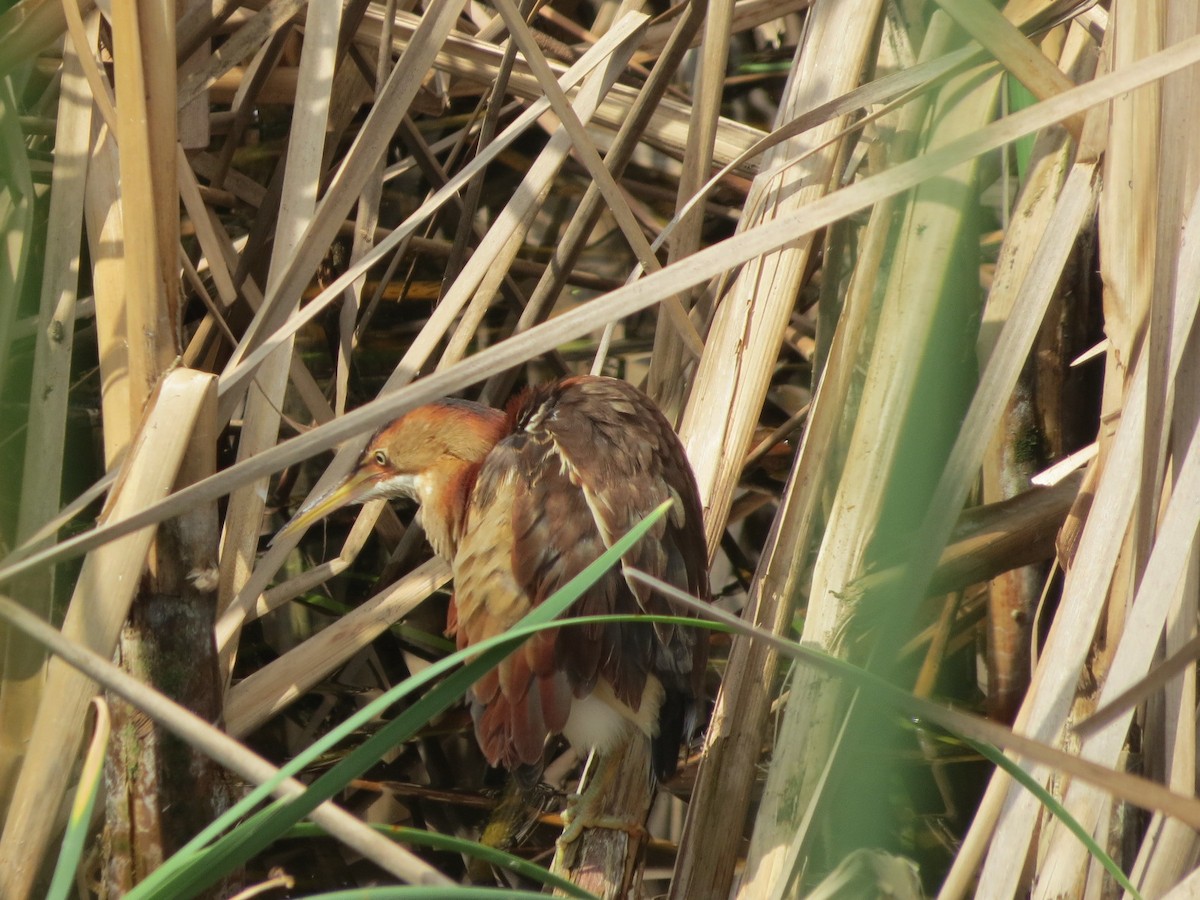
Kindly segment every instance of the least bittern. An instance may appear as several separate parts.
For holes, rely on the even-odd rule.
[[[709,598],[706,548],[697,486],[679,439],[649,397],[622,380],[585,375],[530,389],[502,411],[451,398],[417,408],[376,432],[348,477],[332,490],[303,507],[283,531],[296,531],[343,505],[379,498],[411,497],[420,504],[419,516],[434,551],[452,565],[455,588],[447,625],[461,649],[505,630],[589,565],[615,540],[667,498],[676,500],[671,512],[625,556],[621,565],[636,567],[700,598]],[[641,622],[560,628],[538,633],[472,687],[471,704],[477,740],[491,766],[540,766],[547,737],[561,732],[577,749],[605,752],[638,729],[652,741],[653,772],[661,779],[675,773],[680,746],[696,725],[702,704],[706,643],[693,629]],[[614,568],[577,600],[574,615],[673,613],[668,602]]]

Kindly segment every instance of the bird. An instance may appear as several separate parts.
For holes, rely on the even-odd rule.
[[[574,577],[665,499],[675,501],[669,513],[573,605],[571,615],[680,614],[667,600],[625,573],[632,566],[703,600],[711,600],[700,494],[682,443],[663,414],[646,394],[621,378],[576,376],[528,388],[501,410],[451,397],[413,409],[380,428],[369,440],[349,475],[327,492],[304,504],[279,534],[297,532],[342,506],[383,498],[416,500],[419,520],[434,552],[450,564],[454,581],[446,628],[461,650],[504,631]],[[698,628],[634,621],[572,626],[539,632],[473,685],[468,695],[476,741],[490,766],[540,771],[548,739],[560,733],[579,752],[605,754],[640,732],[651,742],[651,775],[660,782],[676,773],[680,749],[695,733],[703,715],[707,644]]]

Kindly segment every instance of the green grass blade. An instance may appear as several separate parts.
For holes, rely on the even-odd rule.
[[[494,866],[503,868],[530,880],[536,881],[563,894],[583,900],[594,900],[595,896],[579,886],[523,858],[477,842],[415,828],[383,825],[371,825],[376,831],[400,843],[474,857]],[[317,824],[302,822],[290,829],[286,836],[290,838],[307,838],[326,834]]]
[[[475,681],[507,656],[540,626],[550,624],[622,557],[669,509],[670,501],[659,506],[567,585],[530,612],[511,631],[448,656],[373,701],[282,767],[278,776],[248,794],[128,894],[129,900],[163,897],[180,898],[191,897],[261,851],[323,801],[331,798],[364,772],[390,748],[412,736],[432,718],[457,701]],[[322,776],[301,796],[289,801],[277,800],[223,837],[217,837],[259,806],[282,779],[299,773],[340,741],[396,704],[444,675],[443,680]]]
[[[96,713],[93,737],[85,758],[63,841],[47,895],[47,900],[67,900],[73,890],[76,872],[82,855],[97,797],[103,781],[103,767],[110,735],[111,723],[107,704],[97,698],[92,701]]]
[[[1060,802],[1024,769],[994,746],[963,737],[959,738],[1005,772],[1033,795],[1082,842],[1089,852],[1131,897],[1142,900],[1141,896],[1119,866]]]

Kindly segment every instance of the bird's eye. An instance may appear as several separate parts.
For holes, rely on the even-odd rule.
[[[380,449],[375,451],[374,456],[374,460],[377,465],[383,466],[387,465],[388,461],[387,455],[384,450]]]

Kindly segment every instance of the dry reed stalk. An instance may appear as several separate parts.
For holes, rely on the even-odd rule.
[[[679,177],[675,214],[679,220],[668,242],[668,264],[688,256],[700,247],[703,218],[698,209],[686,215],[682,208],[700,189],[711,171],[730,45],[733,38],[732,23],[735,3],[729,0],[709,4],[705,16],[703,37],[693,85],[689,137]],[[647,380],[647,390],[672,423],[678,422],[691,380],[679,376],[691,368],[692,358],[688,356],[688,366],[684,364],[686,346],[664,318],[657,329]],[[678,299],[685,309],[692,307],[694,296],[684,295]]]
[[[1169,614],[1180,600],[1185,581],[1191,574],[1191,547],[1196,533],[1197,511],[1200,506],[1200,445],[1193,439],[1177,466],[1175,484],[1161,520],[1157,537],[1098,700],[1102,706],[1146,674],[1158,652],[1159,641]],[[1081,887],[1079,879],[1086,860],[1082,846],[1076,840],[1065,840],[1056,822],[1041,839],[1049,849],[1034,893],[1045,896],[1047,891],[1060,890],[1065,882],[1071,891]],[[1082,741],[1079,752],[1087,758],[1115,767],[1119,766],[1133,710]],[[1103,823],[1101,812],[1111,800],[1100,791],[1074,782],[1066,792],[1064,803],[1075,818],[1090,831]],[[1195,297],[1177,299],[1194,305]],[[1186,279],[1195,284],[1195,276]]]
[[[366,281],[365,273],[345,290],[342,309],[339,315],[339,338],[334,385],[334,414],[344,414],[348,395],[351,357],[356,346],[355,333],[361,307],[361,297]],[[374,242],[378,226],[385,164],[386,160],[381,155],[364,185],[357,206],[350,260],[351,265],[361,259]],[[383,13],[383,35],[378,47],[375,73],[374,94],[381,92],[392,69],[390,30],[395,20],[396,0],[387,0]]]
[[[1194,667],[1190,666],[1165,685],[1161,728],[1149,730],[1150,748],[1160,747],[1164,768],[1161,776],[1175,790],[1195,790],[1196,737],[1195,733],[1196,679]],[[1180,884],[1197,852],[1197,834],[1176,821],[1156,815],[1148,827],[1129,875],[1143,896],[1167,896],[1170,887]],[[1194,546],[1186,583],[1179,596],[1180,602],[1171,611],[1165,634],[1164,653],[1169,660],[1193,637],[1195,626],[1187,598],[1196,596],[1195,550]],[[1196,374],[1181,370],[1174,386],[1175,396],[1171,411],[1175,427],[1172,454],[1181,455],[1182,434],[1193,428],[1197,417]],[[1189,85],[1170,78],[1164,85],[1164,153],[1177,146],[1179,105],[1185,105],[1195,97],[1194,78]],[[1195,269],[1196,229],[1185,226],[1180,252],[1180,268]],[[1194,32],[1197,23],[1186,21],[1187,13],[1175,7],[1174,25],[1184,32]],[[1190,369],[1196,356],[1195,336],[1185,336],[1184,366]],[[1195,196],[1194,172],[1185,172],[1182,179],[1186,195]],[[1197,289],[1194,285],[1177,284],[1177,293],[1186,296]],[[1173,340],[1178,340],[1182,332],[1174,330]]]
[[[18,543],[26,541],[58,512],[61,498],[71,361],[74,345],[84,196],[92,123],[92,108],[79,54],[73,44],[64,53],[62,84],[55,134],[55,156],[35,344],[35,352],[27,429],[25,466],[19,482],[20,505],[16,531]],[[0,637],[3,642],[3,679],[0,683],[0,719],[4,724],[0,761],[1,809],[6,806],[34,720],[44,682],[45,653],[40,646],[6,631]],[[30,573],[14,592],[31,611],[48,621],[51,617],[54,586],[53,570]],[[10,313],[16,313],[16,291],[6,291]],[[7,368],[4,354],[0,351],[0,370]],[[95,19],[89,36],[95,41]],[[9,331],[0,324],[0,334]],[[14,178],[20,169],[11,168]]]
[[[694,468],[706,510],[706,530],[711,554],[715,551],[763,400],[773,363],[811,250],[811,233],[781,253],[756,258],[738,274],[731,291],[718,308],[680,430]],[[779,114],[780,124],[857,86],[868,49],[867,31],[853,28],[856,21],[874,21],[880,9],[877,3],[818,8],[811,11]],[[826,192],[833,180],[837,148],[824,145],[840,131],[842,122],[834,119],[769,151],[747,202],[748,213],[740,225],[797,212]],[[727,796],[720,776],[731,772],[723,758],[705,764],[684,834],[693,863],[700,861],[698,877],[706,880],[713,871],[726,879],[732,870],[727,840],[703,828],[704,811]],[[774,662],[760,651],[751,651],[744,670],[751,679],[738,681],[737,707],[749,706],[751,722],[758,721],[770,679],[761,675]],[[730,786],[737,814],[747,798],[749,769],[732,769],[744,773],[736,786]],[[704,884],[689,873],[678,873],[672,889],[678,897]],[[769,586],[793,579],[792,565],[770,571]],[[733,749],[735,759],[750,750],[745,732]],[[796,554],[794,545],[764,558],[779,561]],[[791,525],[788,537],[804,529],[803,504],[799,505],[799,521]],[[803,166],[787,164],[819,148],[820,152]],[[726,710],[724,697],[718,697],[718,710]],[[767,620],[776,619],[769,610],[762,610]],[[735,361],[735,372],[729,372],[730,359]]]
[[[754,259],[739,273],[730,295],[719,306],[680,429],[697,477],[706,512],[706,530],[711,554],[724,527],[733,492],[766,389],[770,364],[774,360],[808,257],[813,229],[805,229],[785,251]],[[853,22],[873,19],[879,7],[867,3],[842,20],[814,10],[778,117],[781,123],[850,89],[858,83],[868,46],[862,30],[853,28]],[[764,170],[747,200],[747,213],[738,226],[741,231],[758,221],[782,223],[828,191],[836,149],[823,146],[840,131],[840,123],[836,119],[769,151],[763,162]],[[816,148],[825,148],[803,166],[788,164]],[[820,79],[807,75],[819,69]]]
[[[125,337],[129,344],[130,389],[129,412],[132,421],[139,420],[145,400],[178,353],[178,267],[176,259],[179,225],[175,170],[176,137],[174,21],[165,21],[161,4],[117,4],[113,16],[114,53],[119,53],[125,64],[116,68],[120,185],[120,197],[125,223]]]
[[[266,283],[268,295],[277,289],[283,270],[291,261],[316,211],[321,178],[342,9],[341,4],[309,4],[301,60],[301,76],[285,159],[281,161],[282,186]],[[267,484],[265,479],[244,487],[231,495],[222,538],[218,611],[223,611],[248,579],[256,556],[266,502]],[[247,395],[237,458],[247,459],[276,444],[292,359],[292,341],[285,341],[259,368],[256,380],[258,388]],[[301,297],[297,293],[280,307],[289,314],[298,309]],[[222,657],[223,665],[231,665],[231,657]]]
[[[193,229],[202,254],[196,269],[205,269],[211,278],[223,307],[227,309],[237,300],[238,293],[228,261],[236,257],[236,253],[229,238],[210,207],[205,204],[198,185],[196,174],[181,147],[177,157],[178,191]]]
[[[0,283],[7,296],[16,297],[23,286],[30,248],[28,238],[34,213],[33,205],[34,191],[31,169],[24,147],[24,137],[11,84],[5,81],[0,106],[0,159],[4,164],[4,189],[0,196],[0,222],[3,226],[3,250],[0,254]],[[0,386],[5,382],[18,312],[18,303],[7,303],[0,307]]]
[[[302,232],[297,232],[290,255],[281,256],[281,268],[272,274],[267,295],[226,370],[234,368],[246,352],[257,344],[265,333],[297,304],[305,282],[314,270],[329,241],[386,149],[387,141],[417,90],[423,73],[454,22],[460,4],[451,2],[425,17],[417,30],[423,39],[393,71],[333,180]],[[231,606],[236,595],[255,598],[266,583],[248,592],[254,554],[250,542],[250,523],[255,537],[261,525],[262,501],[248,494],[245,504],[253,504],[254,510],[248,510],[238,573],[224,576],[221,609]],[[222,659],[227,674],[236,642],[235,636],[226,644]],[[369,253],[359,264],[364,265],[373,257]],[[312,173],[314,198],[317,173]],[[324,146],[324,131],[322,127],[320,146]],[[236,398],[227,395],[227,402]],[[282,548],[277,557],[282,560]]]
[[[997,574],[1034,563],[1052,559],[1055,551],[1054,540],[1078,493],[1081,479],[1077,472],[1053,487],[1034,487],[1014,497],[967,509],[960,517],[951,542],[947,544],[932,575],[928,593],[932,595],[962,590],[985,581]],[[898,565],[872,572],[854,583],[853,594],[864,595],[886,587],[888,582],[899,580],[907,574],[906,566]]]
[[[583,129],[613,85],[616,77],[625,68],[647,20],[641,15],[628,17],[623,23],[625,38],[608,59],[604,68],[583,82],[575,96],[572,117],[577,117],[575,135],[562,126],[552,134],[544,149],[529,167],[512,199],[497,215],[487,234],[473,251],[468,261],[442,299],[442,303],[464,307],[462,317],[437,366],[441,370],[463,358],[487,309],[496,295],[502,278],[523,246],[528,230],[549,196],[555,177],[571,151],[581,152],[575,139],[586,138]],[[627,205],[621,198],[620,206],[626,210],[623,220],[627,227],[635,230],[637,239],[649,255],[649,245],[633,221]],[[615,196],[616,184],[611,175],[604,169],[611,186],[608,196]],[[554,88],[547,88],[546,94],[553,99],[552,90],[562,91],[554,81]],[[549,77],[548,65],[541,72]],[[598,161],[599,157],[593,147],[592,152]]]
[[[209,112],[210,99],[207,92],[202,92],[194,101],[180,109],[178,128],[180,147],[184,149],[206,148],[211,141],[211,122]],[[209,0],[182,0],[176,6],[176,32],[181,31],[184,20],[203,34],[213,25],[213,3]],[[204,40],[189,54],[184,57],[178,69],[177,82],[191,72],[203,67],[211,57],[211,40]]]
[[[178,247],[180,236],[176,171],[177,139],[175,10],[157,2],[139,2],[114,8],[111,21],[113,53],[122,63],[114,67],[120,203],[125,224],[123,301],[118,331],[128,348],[129,377],[126,416],[130,424],[140,420],[152,393],[181,351]],[[188,583],[189,567],[213,560],[211,509],[202,504],[174,523],[165,524],[153,538],[145,578],[141,580],[118,643],[123,664],[160,683],[174,685],[176,696],[208,712],[216,710],[211,641],[191,646],[190,679],[179,679],[172,639],[186,639],[211,627],[211,606],[202,593]],[[105,889],[116,894],[125,891],[183,842],[195,826],[186,816],[162,818],[162,813],[179,802],[175,789],[190,797],[196,785],[210,786],[204,760],[174,770],[160,732],[150,732],[137,741],[118,740],[108,761],[107,827],[103,844]],[[175,473],[177,477],[185,471],[199,480],[214,469],[206,448],[197,448]],[[117,703],[118,734],[127,734],[135,712]],[[211,441],[215,426],[201,417],[194,424],[198,441]],[[207,801],[191,806],[201,818],[208,812]],[[155,622],[176,622],[178,629],[155,627]],[[112,421],[120,434],[128,427]]]
[[[338,232],[351,205],[355,202],[420,86],[429,65],[446,38],[460,8],[459,0],[452,0],[438,6],[422,19],[414,35],[412,49],[394,69],[320,201],[309,225],[300,237],[285,267],[274,280],[241,343],[226,367],[225,374],[242,368],[244,378],[253,372],[240,364],[261,345],[270,344],[272,349],[289,339],[291,332],[280,335],[278,330],[295,298],[301,296],[332,240]],[[234,390],[246,384],[222,376],[223,410],[241,395]],[[360,266],[371,265],[382,253],[382,243],[360,261]],[[347,285],[339,283],[338,292]]]
[[[1132,501],[1132,492],[1119,482],[1109,481],[1096,496],[1084,535],[1089,559],[1108,560],[1108,565],[1074,566],[1068,575],[1060,607],[1014,728],[1048,741],[1055,733],[1034,724],[1064,713],[1078,669],[1088,651],[1098,612],[1094,599],[1108,579]],[[1072,240],[1086,222],[1084,217],[1094,190],[1098,156],[1096,139],[1103,119],[1094,114],[1085,135],[1085,143],[1063,189],[1055,212],[1047,226],[1046,236]],[[990,842],[993,855],[1003,846],[993,838],[993,830],[1010,783],[1006,776],[996,773],[939,897],[954,897],[966,890],[979,855]],[[1046,267],[1040,273],[1032,266],[1029,275],[1043,291],[1052,291],[1068,249],[1062,248],[1059,265]],[[1122,445],[1113,444],[1113,454],[1135,454],[1136,414]],[[998,870],[1003,878],[1015,875],[1012,864]],[[1014,799],[1021,805],[1033,797],[1022,791]],[[1051,255],[1042,251],[1038,257],[1052,262]],[[1014,296],[1023,296],[1014,285]],[[1007,821],[1016,822],[1009,811]]]
[[[1085,224],[1091,196],[1096,189],[1094,182],[1097,156],[1093,137],[1100,119],[1094,115],[1089,121],[1089,130],[1085,128],[1085,142],[1062,190],[1057,209],[1046,226],[1045,234],[1059,245],[1057,250],[1038,253],[1026,279],[1026,286],[1012,285],[1006,289],[1019,299],[1025,290],[1047,294],[1054,289],[1069,248],[1063,242],[1072,240]],[[942,889],[942,896],[956,896],[962,889],[979,853],[990,837],[990,823],[994,823],[1007,779],[996,775],[951,873]],[[1059,652],[1084,652],[1089,637],[1081,633],[1071,642],[1072,632],[1067,629],[1056,632],[1063,644],[1055,644],[1055,630],[1043,651],[1043,658],[1059,659]],[[1047,665],[1042,665],[1034,676],[1034,683],[1014,727],[1027,730],[1030,714],[1030,698],[1038,694],[1038,680],[1046,675]],[[1042,699],[1053,698],[1052,692],[1042,692]],[[996,359],[1000,351],[996,349],[989,359]],[[1010,321],[1018,315],[1015,311],[1009,315]],[[1070,651],[1066,645],[1067,641],[1073,644]],[[1000,308],[1007,304],[1001,300]]]
[[[103,836],[105,889],[112,895],[125,894],[205,827],[232,802],[228,780],[209,757],[195,752],[168,729],[148,727],[142,709],[115,696],[109,699],[115,731],[106,762],[106,821]],[[123,669],[211,723],[221,719],[221,699],[213,634],[219,527],[216,503],[199,504],[161,526],[155,534],[150,567],[119,635],[117,656]],[[213,474],[220,432],[215,403],[209,395],[192,426],[172,491]]]
[[[571,139],[574,152],[584,165],[607,204],[609,213],[613,216],[633,251],[643,271],[649,273],[659,271],[661,267],[632,210],[628,199],[614,179],[555,78],[550,66],[510,0],[495,0],[515,41],[521,48],[526,60],[555,112]],[[660,300],[668,320],[694,352],[700,352],[701,342],[676,297],[668,296]]]
[[[734,0],[732,7],[733,14],[727,29],[728,34],[738,34],[771,22],[797,18],[797,14],[811,6],[812,0]],[[651,25],[642,48],[642,54],[657,54],[666,44],[669,38],[672,21],[657,21]],[[703,39],[698,37],[692,40],[693,46],[699,46]]]
[[[62,87],[56,125],[54,166],[39,310],[27,444],[36,451],[28,455],[21,483],[22,500],[17,539],[24,540],[59,510],[71,357],[73,348],[80,267],[80,245],[87,166],[91,138],[92,106],[78,53],[72,45],[64,55]],[[43,603],[33,606],[46,619],[50,593],[46,592]],[[95,40],[95,20],[89,37]]]
[[[6,35],[3,50],[0,54],[0,78],[7,76],[11,71],[51,45],[60,38],[66,27],[66,16],[61,0],[36,0],[8,8],[0,18],[0,34]],[[95,5],[93,0],[73,0],[80,14],[87,15]]]
[[[179,101],[182,107],[188,107],[211,86],[221,74],[228,71],[254,54],[277,33],[286,32],[285,26],[307,5],[301,0],[272,0],[224,42],[218,50],[212,53],[208,60],[191,73],[179,87]]]
[[[740,848],[705,824],[718,820],[745,823],[771,702],[775,699],[769,689],[777,670],[777,651],[760,640],[735,641],[706,736],[698,782],[691,799],[670,896],[683,899],[714,884],[722,894],[728,892]],[[778,635],[793,627],[794,603],[802,573],[797,563],[798,549],[807,547],[814,531],[824,486],[837,455],[810,449],[835,447],[859,354],[870,319],[870,303],[848,303],[832,341],[824,376],[818,382],[808,423],[750,590],[744,618]],[[861,256],[868,271],[883,249],[886,229],[875,229],[876,241],[864,244]],[[875,212],[892,207],[886,201]]]
[[[1159,199],[1159,232],[1168,235],[1183,221],[1189,198],[1195,198],[1200,178],[1196,159],[1182,140],[1188,119],[1196,114],[1200,74],[1195,71],[1175,74],[1163,81],[1161,161],[1163,184]],[[1148,729],[1150,755],[1162,757],[1162,780],[1179,790],[1195,790],[1196,735],[1195,731],[1196,681],[1194,669],[1189,668],[1166,686],[1160,727]],[[1131,880],[1145,896],[1161,895],[1182,879],[1197,851],[1197,835],[1177,822],[1157,816],[1151,822],[1130,872]],[[1167,411],[1173,422],[1170,451],[1175,458],[1181,458],[1186,434],[1193,430],[1198,417],[1194,365],[1196,346],[1194,337],[1177,326],[1179,312],[1176,308],[1170,334],[1173,355],[1177,346],[1183,345],[1183,365],[1173,386],[1174,398]],[[1193,557],[1179,603],[1171,612],[1165,632],[1164,651],[1168,660],[1191,638],[1195,627],[1188,599],[1197,596],[1197,581],[1194,546],[1189,550]],[[1180,296],[1192,296],[1196,287],[1185,283],[1181,273],[1195,270],[1196,230],[1185,222],[1178,254],[1180,276],[1176,276],[1169,264],[1171,253],[1160,254],[1156,271],[1156,291],[1161,287]],[[1200,29],[1196,11],[1185,4],[1170,4],[1165,11],[1165,32],[1172,37],[1196,34]]]
[[[93,682],[56,658],[49,665],[44,693],[0,842],[0,894],[11,898],[28,895],[55,828],[55,816],[46,811],[58,809],[67,785],[62,773],[69,772],[78,748],[87,707],[96,688]],[[194,427],[215,402],[215,380],[211,375],[178,369],[165,377],[131,448],[122,476],[111,495],[104,518],[116,521],[166,495],[174,484]],[[139,585],[155,533],[151,527],[104,546],[87,557],[61,631],[66,638],[103,655],[111,655]]]
[[[306,691],[368,645],[381,633],[422,602],[450,579],[449,567],[439,560],[432,560],[419,567],[273,662],[261,668],[241,681],[230,690],[225,708],[226,726],[230,733],[239,736],[246,734],[302,697]]]
[[[700,26],[705,10],[691,3],[673,31],[630,113],[615,137],[604,160],[615,178],[620,176],[633,157],[648,119],[669,87],[671,78],[682,60],[686,46]],[[555,301],[563,289],[603,211],[599,188],[590,182],[569,224],[564,230],[551,258],[518,321],[515,332],[520,332],[547,318]],[[497,399],[507,395],[513,380],[511,372],[501,376],[493,376],[484,387],[482,398]]]
[[[438,54],[435,64],[440,70],[486,88],[495,79],[503,52],[493,43],[457,33],[452,35],[443,52]],[[647,126],[646,140],[677,158],[682,158],[689,140],[690,111],[687,105],[673,98],[663,98]],[[758,130],[722,116],[714,149],[715,159],[723,165],[736,157],[763,135]],[[597,111],[596,120],[614,133],[628,116],[637,96],[637,89],[619,84]],[[542,95],[539,81],[526,67],[519,65],[514,68],[510,81],[510,92],[527,101],[539,99]],[[396,53],[404,52],[409,43],[414,16],[398,12],[393,45]],[[364,20],[363,39],[377,43],[379,23],[375,11],[370,10]],[[567,66],[552,60],[549,65],[560,79]]]
[[[10,299],[0,304],[0,389],[5,385],[16,335],[18,299],[25,289],[35,211],[35,192],[12,84],[6,78],[0,85],[0,165],[4,174],[0,184],[0,294]],[[0,712],[6,725],[0,738],[0,808],[8,804],[19,764],[24,754],[29,725],[40,689],[40,673],[32,678],[17,664],[19,657],[9,662],[17,638],[6,628],[0,628],[0,646],[4,651],[3,669],[6,676],[0,688]],[[32,653],[32,665],[40,669],[42,660]],[[26,681],[10,683],[9,674]]]
[[[386,511],[381,502],[373,501],[365,505],[363,514],[356,519],[339,551],[338,555],[266,590],[258,596],[256,604],[250,609],[228,608],[216,623],[215,634],[218,651],[223,653],[240,628],[248,622],[259,618],[305,593],[313,590],[349,568],[373,532],[380,513]]]
[[[1194,199],[1198,165],[1192,156],[1164,143],[1149,187],[1155,199],[1144,201],[1149,215],[1157,216],[1155,287],[1150,300],[1148,334],[1141,351],[1163,374],[1148,386],[1148,409],[1162,412],[1161,420],[1147,422],[1141,505],[1153,531],[1145,537],[1149,555],[1116,645],[1098,703],[1103,705],[1146,675],[1160,652],[1159,641],[1166,632],[1169,644],[1179,645],[1191,634],[1194,600],[1186,585],[1195,583],[1194,547],[1197,519],[1194,497],[1197,459],[1192,438],[1195,413],[1185,407],[1187,426],[1169,438],[1176,386],[1190,386],[1193,360],[1184,354],[1196,313],[1197,259],[1194,244],[1200,213],[1194,201],[1182,230],[1184,242],[1176,246],[1172,236],[1181,233],[1183,191],[1190,189]],[[1179,722],[1182,685],[1174,685],[1174,723],[1155,716],[1147,720],[1146,751],[1169,759],[1175,782],[1189,790],[1194,789],[1194,767],[1188,776],[1179,767],[1194,758],[1193,704],[1186,705],[1186,728]],[[1047,853],[1037,885],[1039,896],[1068,884],[1070,889],[1082,888],[1083,861],[1056,827],[1040,839]],[[1128,714],[1082,739],[1080,753],[1118,766],[1130,720]],[[1098,795],[1074,785],[1066,790],[1065,803],[1086,827],[1093,828],[1105,821]],[[1186,732],[1178,759],[1171,759],[1182,726]],[[1169,477],[1161,462],[1170,453]],[[1174,198],[1160,203],[1158,196]],[[1194,842],[1184,839],[1184,849]]]
[[[1100,566],[1105,575],[1112,574],[1111,558],[1121,559],[1110,587],[1109,615],[1105,624],[1107,651],[1093,658],[1088,666],[1099,678],[1110,667],[1112,648],[1130,648],[1122,638],[1127,597],[1133,590],[1133,577],[1153,542],[1153,525],[1162,476],[1160,447],[1165,426],[1162,414],[1171,380],[1166,368],[1169,337],[1164,337],[1164,299],[1151,287],[1163,254],[1170,260],[1176,251],[1156,241],[1159,181],[1156,142],[1130,136],[1158,132],[1158,91],[1141,93],[1116,106],[1109,134],[1101,224],[1102,262],[1114,291],[1106,293],[1106,322],[1114,337],[1105,387],[1108,408],[1121,407],[1123,416],[1130,416],[1134,407],[1145,419],[1142,453],[1118,466],[1116,445],[1100,476],[1100,489],[1113,480],[1140,480],[1143,490],[1130,509],[1137,524],[1127,551],[1116,555],[1111,547],[1105,560],[1076,554],[1072,575],[1082,566]],[[1012,813],[1001,820],[981,882],[1000,897],[1018,889],[1015,873],[1001,862],[1029,840],[1032,822],[1021,822],[1019,809],[1027,803],[1023,796],[1014,799]],[[1082,890],[1080,858],[1054,827],[1041,838],[1049,853],[1038,876],[1037,890]],[[1141,28],[1151,23],[1141,18],[1120,31],[1114,65],[1125,64],[1153,48]],[[1146,378],[1146,395],[1137,394],[1122,376],[1134,354],[1132,333],[1148,321],[1150,337],[1138,359],[1138,373]],[[1083,798],[1094,795],[1072,787],[1066,796],[1089,828],[1099,819],[1098,808]],[[1085,664],[1082,654],[1054,658],[1064,684],[1074,684]],[[1067,721],[1067,710],[1055,709],[1056,715],[1032,721],[1048,739]],[[1113,670],[1105,686],[1122,683]],[[1064,603],[1072,597],[1070,578],[1064,593]],[[1087,528],[1100,511],[1093,507]],[[1120,741],[1108,733],[1108,746]],[[1107,579],[1092,587],[1103,590]],[[1170,226],[1163,234],[1172,234],[1177,226]],[[1160,577],[1171,579],[1171,572],[1162,572]]]
[[[130,382],[129,347],[125,339],[126,322],[124,312],[126,258],[124,252],[126,237],[119,185],[120,177],[115,134],[109,128],[93,121],[93,145],[86,186],[85,217],[91,261],[101,379],[101,413],[104,424],[103,432],[105,467],[114,472],[127,449],[137,423],[130,415]]]
[[[1070,163],[1072,145],[1064,130],[1053,130],[1041,136],[1034,147],[1021,193],[1012,211],[996,267],[996,276],[984,307],[977,346],[980,363],[985,365],[1016,297],[1009,283],[1021,284],[1056,203]],[[1042,590],[1040,569],[1008,568],[988,584],[987,659],[987,693],[989,714],[1010,722],[1027,688],[1031,665],[1033,611]],[[1033,374],[1027,371],[1010,401],[982,464],[980,495],[984,504],[1000,501],[1028,487],[1030,479],[1040,460],[1019,452],[1019,436],[1042,433],[1035,403],[1037,387]]]

